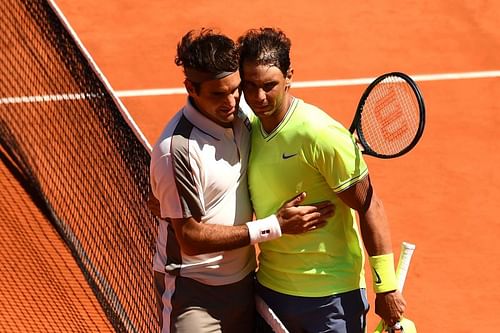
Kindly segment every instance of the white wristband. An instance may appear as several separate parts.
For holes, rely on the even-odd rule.
[[[275,214],[265,218],[246,223],[249,233],[251,244],[253,244],[275,239],[281,237],[282,234],[279,222]]]

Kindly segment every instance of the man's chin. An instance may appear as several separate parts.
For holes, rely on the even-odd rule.
[[[222,115],[220,115],[219,120],[225,123],[230,123],[234,121],[236,112],[229,112],[231,113],[227,113]]]
[[[270,116],[272,114],[272,110],[264,109],[258,109],[253,111],[256,116],[260,118],[264,118]]]

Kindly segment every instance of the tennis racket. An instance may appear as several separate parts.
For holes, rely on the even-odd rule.
[[[256,295],[255,298],[255,303],[257,311],[271,329],[276,333],[290,333],[274,312],[265,302],[260,296]]]
[[[398,264],[396,271],[396,276],[398,284],[398,290],[402,292],[408,271],[410,263],[413,253],[415,249],[415,245],[404,241],[401,245],[401,251]],[[383,320],[380,321],[375,330],[374,333],[392,332],[399,331],[409,333],[416,333],[416,328],[413,322],[406,318],[402,318],[402,320],[393,327],[388,328]]]
[[[418,142],[422,136],[425,124],[425,107],[422,95],[415,82],[408,75],[398,72],[390,72],[382,75],[375,79],[365,90],[360,100],[352,123],[349,130],[351,133],[355,134],[364,154],[386,159],[400,156],[410,151]]]

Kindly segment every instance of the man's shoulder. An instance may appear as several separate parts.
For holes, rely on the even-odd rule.
[[[331,121],[335,121],[335,119],[323,109],[313,104],[304,101],[299,99],[296,107],[300,114],[306,118],[312,121],[318,121],[323,122],[326,120]]]
[[[164,127],[158,138],[155,142],[152,149],[152,154],[158,153],[163,154],[168,153],[170,149],[172,139],[178,126],[180,121],[183,117],[182,108],[174,115]]]
[[[299,100],[297,107],[299,118],[304,122],[303,125],[310,129],[315,131],[321,128],[335,128],[341,130],[346,128],[336,119],[332,115],[330,110],[327,111],[315,105]]]

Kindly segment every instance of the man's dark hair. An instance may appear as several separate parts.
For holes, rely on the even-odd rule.
[[[219,33],[214,32],[212,29],[203,28],[199,30],[192,30],[185,34],[177,46],[177,54],[175,58],[175,64],[179,66],[183,66],[184,69],[188,68],[203,72],[211,73],[230,72],[234,72],[238,70],[239,64],[239,59],[236,44],[232,39]]]
[[[249,61],[254,62],[258,65],[273,65],[279,68],[285,77],[290,67],[290,55],[291,41],[281,29],[265,27],[264,28],[248,30],[245,34],[238,39],[240,58],[240,68],[245,61]]]

